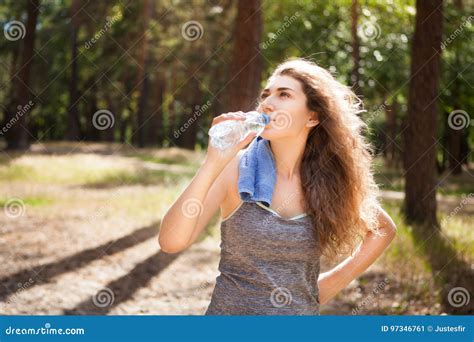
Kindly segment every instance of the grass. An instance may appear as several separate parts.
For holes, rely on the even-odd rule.
[[[190,151],[182,149],[174,148],[168,148],[166,149],[142,149],[138,151],[134,151],[127,153],[127,156],[134,157],[146,162],[150,162],[160,164],[179,165],[188,166],[192,168],[197,168],[200,164],[204,156],[203,153],[199,152]]]
[[[431,267],[424,257],[423,250],[418,247],[413,238],[412,231],[412,227],[405,224],[401,213],[396,203],[384,201],[383,206],[384,208],[394,221],[397,226],[397,235],[389,247],[378,261],[382,266],[385,269],[403,283],[405,288],[403,292],[406,296],[402,302],[408,302],[417,298],[422,299],[425,303],[431,295],[434,285],[431,281]],[[402,314],[403,308],[398,308]]]
[[[86,154],[78,154],[76,155],[56,156],[42,155],[22,156],[0,167],[0,184],[13,181],[45,184],[68,185],[85,185],[101,187],[141,184],[147,185],[157,183],[174,184],[185,178],[191,177],[194,173],[193,168],[181,173],[177,173],[173,171],[148,169],[140,164],[144,157],[105,156]]]
[[[173,186],[185,180],[188,180],[194,173],[192,172],[180,174],[168,171],[156,170],[152,170],[140,169],[142,170],[130,171],[123,171],[109,174],[91,181],[87,183],[87,187],[103,188],[136,185],[146,185],[161,184],[169,186]]]
[[[419,228],[405,223],[397,202],[389,201],[383,201],[383,207],[392,218],[397,226],[397,236],[378,262],[384,269],[388,270],[403,284],[405,296],[403,303],[420,301],[426,304],[430,303],[439,305],[442,296],[441,291],[443,285],[451,279],[458,279],[464,277],[466,269],[457,267],[456,263],[471,265],[474,261],[474,232],[467,227],[474,227],[474,217],[460,214],[451,217],[449,213],[440,212],[441,232],[440,239],[433,231],[419,232]],[[402,314],[404,308],[399,308]]]
[[[21,200],[25,206],[34,207],[40,207],[52,204],[56,201],[55,200],[51,198],[43,197],[22,197]],[[0,207],[5,207],[12,198],[0,198]]]
[[[141,154],[137,154],[131,155],[143,161],[156,163],[161,164],[167,164],[172,165],[177,164],[189,166],[193,167],[198,166],[199,166],[199,160],[190,160],[186,158],[181,156],[175,157],[162,157],[146,154],[145,154],[139,153]]]
[[[0,203],[3,207],[12,196],[20,198],[27,207],[39,207],[42,213],[52,218],[59,213],[80,208],[86,214],[110,217],[117,216],[147,221],[158,219],[178,196],[193,176],[202,157],[199,153],[194,154],[190,151],[171,149],[143,149],[137,150],[127,149],[121,152],[117,146],[113,146],[113,153],[88,153],[89,147],[82,144],[79,149],[64,143],[58,144],[46,145],[48,153],[11,154],[12,159],[5,153],[0,153],[3,162],[0,166]],[[112,150],[95,143],[93,148]],[[181,169],[175,169],[181,164]],[[154,168],[155,164],[161,168]]]

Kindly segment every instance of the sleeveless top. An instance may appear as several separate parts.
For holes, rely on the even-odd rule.
[[[314,236],[314,231],[308,215],[303,214],[290,218],[283,218],[271,209],[258,202],[241,202],[240,206],[221,223],[221,257],[218,268],[220,272],[217,278],[210,303],[205,314],[210,315],[319,315],[319,292],[317,283],[320,270],[320,248]]]

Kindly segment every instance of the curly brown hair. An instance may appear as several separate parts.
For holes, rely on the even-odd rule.
[[[363,132],[367,127],[359,113],[364,112],[362,103],[350,88],[337,81],[329,71],[306,59],[298,58],[286,61],[276,68],[272,75],[289,76],[301,82],[307,101],[307,108],[316,113],[319,124],[310,131],[307,139],[300,170],[305,205],[324,255],[333,258],[338,255],[351,252],[368,230],[380,234],[377,230],[378,196],[378,186],[374,180],[372,168],[372,148],[365,138]]]

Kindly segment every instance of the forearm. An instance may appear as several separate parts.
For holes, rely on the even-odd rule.
[[[381,236],[368,232],[363,241],[353,255],[347,258],[334,268],[327,272],[321,274],[318,281],[320,303],[325,304],[332,298],[349,284],[353,280],[366,270],[369,266],[373,264],[388,246],[395,236],[396,232],[396,228],[391,219],[380,227]]]
[[[198,221],[200,212],[203,210],[203,203],[211,187],[225,166],[219,166],[203,163],[190,183],[187,187],[172,205],[164,216],[160,228],[159,237],[160,245],[177,246],[184,246],[189,240]]]

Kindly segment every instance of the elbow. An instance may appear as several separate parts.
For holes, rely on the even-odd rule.
[[[169,254],[174,254],[179,253],[185,250],[187,248],[185,247],[176,245],[168,244],[164,244],[160,241],[159,240],[160,249],[161,251],[166,253]]]
[[[387,237],[390,241],[395,238],[395,237],[397,233],[397,227],[395,223],[389,215],[382,209],[381,209],[378,216],[379,228],[382,234],[383,235]]]
[[[393,237],[395,237],[397,233],[397,227],[395,223],[391,218],[388,225],[388,229],[391,235],[393,235]]]
[[[387,225],[385,231],[385,233],[388,239],[391,241],[396,237],[397,233],[397,227],[394,223],[390,223],[392,224]]]
[[[174,254],[179,253],[183,251],[187,248],[187,245],[165,238],[162,234],[159,234],[158,239],[158,243],[161,251],[162,251],[169,254]]]
[[[158,243],[160,250],[166,253],[170,254],[174,254],[179,253],[185,250],[189,247],[189,241],[185,238],[175,233],[175,229],[173,229],[172,223],[166,221],[166,214],[162,220],[159,231],[158,238]]]

